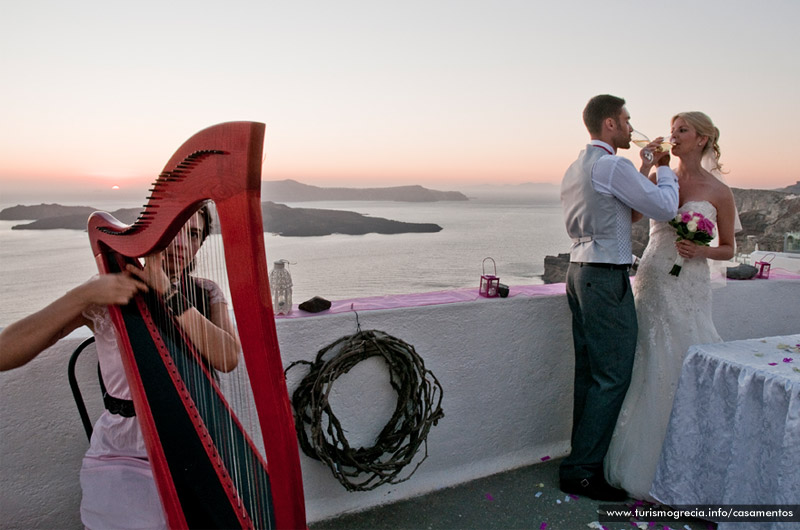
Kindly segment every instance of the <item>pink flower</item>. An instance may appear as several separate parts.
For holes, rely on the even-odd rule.
[[[784,358],[783,361],[785,363],[791,363],[793,360],[793,358],[787,357],[788,358]]]
[[[699,245],[708,246],[714,237],[714,223],[706,218],[701,214],[696,212],[689,211],[678,213],[675,218],[669,221],[668,224],[676,229],[677,241],[685,240],[689,240]],[[679,256],[669,273],[675,276],[679,276],[683,263],[683,259]]]
[[[703,231],[709,234],[712,234],[714,230],[714,223],[706,218],[702,218],[698,223],[698,230]]]

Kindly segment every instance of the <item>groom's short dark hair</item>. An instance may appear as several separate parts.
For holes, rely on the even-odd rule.
[[[602,129],[602,124],[605,119],[611,117],[617,119],[625,103],[625,99],[610,95],[598,95],[589,100],[583,112],[583,120],[586,127],[590,134],[595,135],[599,135]]]

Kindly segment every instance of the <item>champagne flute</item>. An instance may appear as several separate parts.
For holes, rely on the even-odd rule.
[[[654,158],[652,152],[646,148],[649,143],[651,143],[650,139],[645,135],[635,130],[633,130],[631,134],[631,141],[636,145],[644,150],[643,156],[647,161],[652,163]],[[672,135],[665,135],[659,146],[656,148],[658,152],[665,151],[669,151],[673,145],[669,140]]]
[[[652,152],[645,147],[650,143],[650,139],[645,135],[635,130],[632,130],[631,135],[631,141],[643,150],[642,156],[649,162],[652,163],[654,159]]]
[[[671,134],[666,134],[668,135],[663,136],[663,140],[658,148],[659,151],[670,151],[674,144],[670,141],[671,139]]]

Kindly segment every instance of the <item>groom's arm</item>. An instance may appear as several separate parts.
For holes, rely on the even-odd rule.
[[[644,215],[640,212],[632,209],[632,223],[635,223],[639,221],[644,218]],[[648,175],[649,180],[655,184],[657,180],[657,176],[656,172],[653,172]],[[642,168],[640,168],[640,172],[642,172]]]
[[[655,184],[637,170],[631,161],[625,158],[616,156],[607,156],[597,161],[593,171],[593,181],[595,188],[598,192],[611,194],[635,211],[658,221],[668,221],[676,215],[679,201],[677,177],[673,171],[665,164],[658,167]]]

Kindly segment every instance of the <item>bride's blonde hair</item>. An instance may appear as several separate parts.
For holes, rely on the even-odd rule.
[[[681,118],[694,128],[699,136],[707,137],[708,139],[703,151],[703,156],[712,156],[715,165],[714,169],[722,171],[722,166],[719,161],[721,156],[721,153],[718,141],[720,134],[719,130],[713,123],[709,116],[702,112],[698,111],[690,111],[676,114],[671,121],[672,125],[676,119]]]

